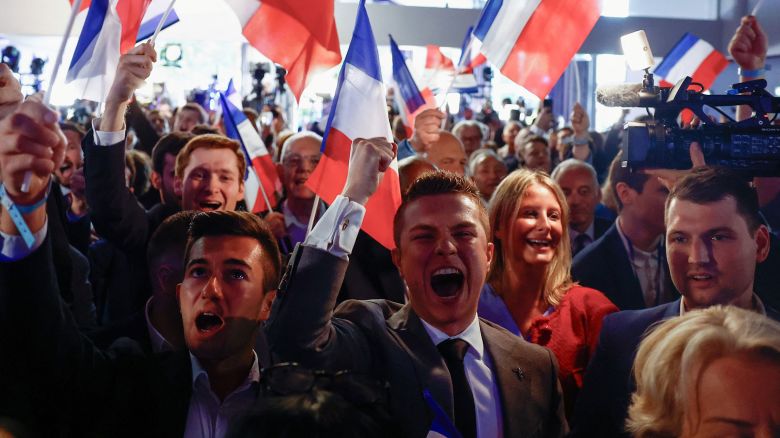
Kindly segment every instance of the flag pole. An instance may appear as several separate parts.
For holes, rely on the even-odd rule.
[[[171,0],[170,4],[164,13],[161,19],[158,23],[155,31],[149,41],[152,46],[155,46],[155,41],[158,35],[161,31],[163,26],[172,10],[176,0]]]
[[[75,0],[72,6],[70,16],[67,23],[65,32],[62,39],[55,61],[51,78],[47,89],[44,94],[43,103],[48,106],[50,102],[53,86],[58,74],[61,65],[65,47],[77,15],[83,0]],[[25,193],[29,192],[32,175],[32,171],[29,171],[24,174],[24,178],[20,190]]]
[[[580,86],[580,77],[579,70],[577,64],[577,62],[574,58],[572,61],[572,65],[574,68],[574,76],[575,82],[576,96],[575,103],[578,102],[581,97],[580,92],[581,91]]]
[[[259,182],[259,187],[264,201],[269,212],[269,213],[273,211],[270,201],[265,190],[263,186],[262,181],[257,181]],[[259,174],[258,176],[258,180],[259,180]],[[248,164],[251,165],[251,163]]]
[[[763,0],[758,0],[757,4],[755,6],[751,12],[751,14],[750,15],[755,17],[756,15],[763,3]]]
[[[313,205],[308,223],[306,236],[307,234],[307,237],[310,233],[313,227],[318,205],[319,205],[320,200],[320,196],[316,195],[314,200]]]

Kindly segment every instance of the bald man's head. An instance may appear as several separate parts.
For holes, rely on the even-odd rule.
[[[441,131],[439,141],[431,145],[427,152],[427,159],[439,169],[449,171],[457,174],[461,176],[465,175],[465,169],[467,161],[466,153],[462,144],[458,138],[446,131]]]
[[[399,161],[398,165],[399,177],[401,189],[401,194],[404,195],[413,182],[424,173],[428,172],[432,172],[436,170],[435,166],[426,159],[416,155],[415,156],[411,156]]]

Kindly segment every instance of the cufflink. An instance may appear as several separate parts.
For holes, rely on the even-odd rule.
[[[517,367],[512,370],[518,379],[518,380],[523,381],[525,378],[525,374],[523,370],[521,368]]]

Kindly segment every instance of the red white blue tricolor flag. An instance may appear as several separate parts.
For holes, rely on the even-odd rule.
[[[663,59],[653,72],[656,76],[662,79],[661,86],[671,86],[688,75],[693,81],[702,84],[705,89],[709,89],[717,77],[727,66],[728,62],[724,55],[716,50],[711,44],[692,34],[686,32],[678,42]]]
[[[353,139],[382,137],[393,142],[386,108],[385,91],[382,79],[377,47],[365,7],[365,0],[361,0],[357,12],[357,16],[351,42],[340,72],[337,86],[323,139],[322,159],[305,184],[329,204],[340,194],[346,181],[351,147]],[[366,214],[361,228],[385,247],[393,249],[392,221],[401,200],[397,163],[394,159],[382,178],[378,188],[366,204]]]
[[[475,37],[482,43],[480,50],[495,67],[511,80],[541,98],[545,97],[553,87],[585,40],[600,16],[600,0],[488,0],[483,10],[474,32]]]
[[[82,2],[81,9],[88,7],[87,15],[66,75],[66,82],[81,90],[81,98],[99,102],[104,100],[113,81],[120,55],[134,46],[141,21],[151,0],[95,0]]]
[[[246,172],[244,176],[244,195],[248,210],[254,213],[259,213],[275,207],[277,203],[276,192],[281,190],[281,184],[274,164],[260,136],[242,110],[241,97],[235,89],[231,80],[225,93],[220,93],[220,98],[222,105],[222,111],[226,135],[230,138],[237,140],[241,143],[247,166]]]
[[[299,99],[303,91],[316,73],[321,72],[339,64],[341,57],[339,41],[334,15],[334,0],[225,0],[235,13],[240,22],[247,41],[260,52],[274,62],[280,64],[287,70],[286,81],[294,95]]]
[[[470,26],[467,31],[466,35],[462,44],[460,58],[458,64],[458,70],[462,73],[473,73],[474,68],[487,62],[485,55],[481,53],[481,41],[474,36],[473,33],[474,27]]]
[[[395,91],[395,97],[407,132],[407,136],[411,137],[414,124],[414,114],[426,104],[426,100],[417,85],[407,65],[404,57],[394,39],[390,35],[390,46],[392,59],[393,84]]]
[[[171,1],[172,0],[152,0],[144,16],[138,31],[136,42],[140,42],[151,37],[154,33],[159,23],[164,18],[164,14]],[[172,9],[162,26],[161,31],[180,21],[175,9]]]

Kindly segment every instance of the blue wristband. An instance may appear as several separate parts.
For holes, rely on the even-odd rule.
[[[765,76],[767,70],[771,70],[771,65],[766,65],[765,67],[752,70],[746,70],[739,67],[738,70],[738,75],[743,77],[750,78],[756,78],[760,77]]]
[[[23,214],[27,214],[32,212],[39,208],[46,202],[51,186],[51,179],[45,195],[41,200],[31,205],[16,205],[10,198],[5,190],[4,186],[0,185],[0,202],[6,209],[28,248],[32,248],[35,243],[35,238],[29,227],[23,217]]]

